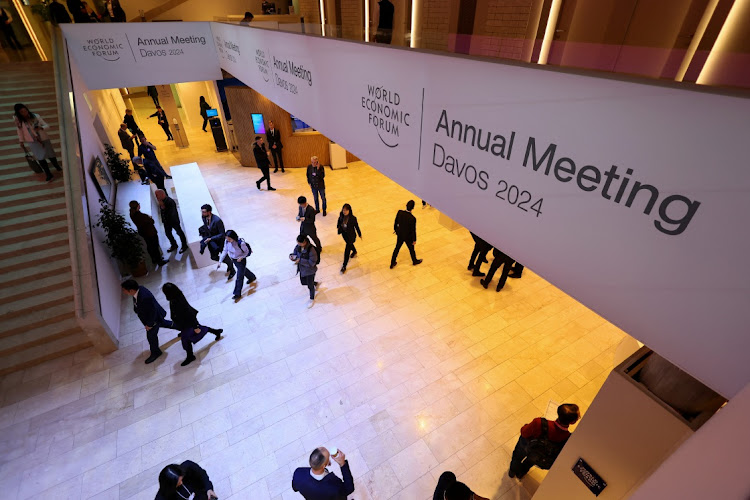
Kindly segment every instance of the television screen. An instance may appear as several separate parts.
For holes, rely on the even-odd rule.
[[[263,114],[253,114],[251,115],[255,134],[265,134],[265,130],[263,118]]]
[[[218,116],[218,110],[216,109],[210,109],[206,111],[207,118],[208,117],[214,117]]]

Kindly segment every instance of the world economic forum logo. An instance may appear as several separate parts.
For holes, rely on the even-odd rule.
[[[87,39],[82,47],[83,51],[95,58],[101,59],[108,62],[113,62],[119,60],[123,51],[125,50],[126,43],[113,37],[106,38],[97,38]]]
[[[395,148],[399,146],[402,136],[411,125],[411,114],[403,109],[401,97],[398,92],[380,85],[368,84],[366,93],[361,98],[361,105],[368,115],[368,124],[375,129],[379,138],[383,144],[389,148]]]

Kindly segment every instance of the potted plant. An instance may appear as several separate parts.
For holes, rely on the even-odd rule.
[[[105,152],[106,162],[109,169],[115,182],[128,182],[131,178],[131,173],[128,161],[121,158],[121,153],[116,152],[112,146],[108,144],[105,144]]]
[[[100,200],[101,207],[96,226],[102,228],[105,233],[104,243],[109,247],[112,256],[135,277],[144,276],[147,272],[141,240],[137,232],[127,222],[124,216],[119,213],[104,200]]]

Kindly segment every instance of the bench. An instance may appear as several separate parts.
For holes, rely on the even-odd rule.
[[[194,267],[201,268],[217,264],[211,260],[208,249],[200,255],[200,241],[199,229],[203,224],[201,213],[201,206],[207,203],[213,207],[216,214],[216,205],[212,198],[206,185],[197,163],[196,162],[181,165],[171,166],[170,171],[174,188],[174,196],[178,204],[178,209],[193,260]]]

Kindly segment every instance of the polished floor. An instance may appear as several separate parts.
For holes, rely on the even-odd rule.
[[[163,282],[172,281],[183,289],[204,324],[225,329],[225,338],[217,343],[206,339],[195,347],[199,360],[183,369],[184,352],[169,329],[160,333],[164,356],[150,366],[143,363],[148,353],[144,331],[124,296],[119,351],[103,358],[88,350],[0,379],[0,488],[9,499],[153,499],[159,470],[166,464],[191,459],[206,467],[221,500],[301,499],[290,487],[293,469],[306,464],[310,450],[319,445],[336,446],[347,454],[357,486],[351,500],[428,499],[441,472],[451,469],[478,494],[493,499],[530,499],[544,473],[535,469],[521,482],[507,477],[507,465],[521,425],[565,401],[587,408],[612,367],[614,350],[624,333],[527,269],[521,280],[510,280],[501,293],[483,289],[466,269],[473,242],[465,229],[450,230],[439,223],[436,208],[417,209],[420,267],[411,267],[405,247],[395,270],[387,267],[395,239],[392,230],[393,216],[413,195],[361,162],[327,174],[329,216],[319,218],[318,229],[324,248],[319,274],[322,287],[313,309],[306,309],[307,295],[287,258],[298,234],[296,196],[309,194],[303,169],[273,176],[274,193],[255,189],[259,170],[241,167],[231,153],[214,153],[210,136],[189,125],[190,149],[176,150],[153,121],[146,121],[149,99],[137,99],[136,114],[165,166],[197,160],[215,201],[217,213],[255,249],[248,265],[258,277],[258,285],[236,305],[223,270],[193,269],[182,255],[140,281],[156,293]],[[345,275],[339,274],[344,246],[336,231],[336,215],[345,201],[352,205],[364,235]]]

